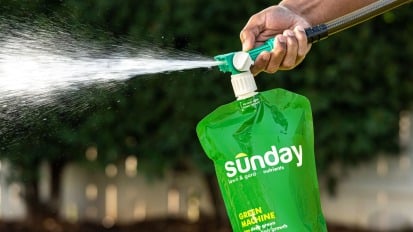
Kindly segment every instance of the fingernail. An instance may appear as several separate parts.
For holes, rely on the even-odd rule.
[[[290,30],[286,30],[288,31],[285,31],[285,36],[289,36],[290,37],[295,36],[294,32]]]
[[[278,42],[282,43],[286,43],[286,38],[283,36],[278,36],[277,39]]]
[[[262,56],[262,60],[265,62],[269,61],[270,57],[270,53],[268,52],[262,52],[264,53],[260,56]]]

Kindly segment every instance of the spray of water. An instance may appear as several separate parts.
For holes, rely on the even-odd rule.
[[[138,46],[132,46],[115,40],[103,43],[88,39],[82,38],[62,28],[62,24],[57,25],[52,22],[20,22],[16,20],[0,18],[0,136],[4,136],[13,126],[19,118],[30,117],[35,121],[43,120],[42,115],[36,115],[36,109],[43,105],[49,108],[61,107],[61,95],[70,95],[75,96],[77,91],[91,86],[108,89],[130,78],[141,75],[198,68],[208,68],[219,64],[210,58],[184,52],[180,52],[169,49],[158,49],[149,44],[142,44]],[[71,105],[72,111],[81,110],[88,107],[88,103]],[[24,119],[26,125],[28,120]]]
[[[50,25],[45,26],[21,24],[17,26],[7,26],[3,24],[1,29],[0,46],[0,106],[14,98],[22,99],[24,103],[31,99],[35,99],[37,103],[50,101],[54,94],[75,89],[88,84],[105,83],[124,80],[134,76],[157,73],[216,66],[218,63],[209,58],[187,53],[180,53],[169,50],[165,52],[160,49],[151,49],[147,46],[136,48],[125,45],[113,45],[109,47],[104,47],[74,39],[70,34]]]

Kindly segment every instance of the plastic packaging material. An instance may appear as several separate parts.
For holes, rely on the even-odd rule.
[[[262,46],[247,52],[234,52],[216,56],[216,60],[223,63],[219,67],[222,72],[230,72],[232,85],[237,101],[221,106],[202,120],[197,127],[197,133],[203,148],[208,156],[214,163],[217,177],[232,227],[235,232],[274,232],[278,231],[321,232],[327,231],[320,204],[318,184],[314,156],[312,115],[309,101],[304,97],[282,89],[277,89],[258,93],[254,77],[250,71],[250,67],[257,56],[264,50],[271,50],[274,45],[274,40],[270,39]]]
[[[303,96],[281,89],[275,89],[269,91],[261,92],[249,97],[229,103],[218,108],[200,121],[197,127],[197,133],[203,148],[208,156],[214,163],[217,177],[232,227],[235,232],[276,232],[280,231],[319,232],[327,231],[320,204],[318,184],[314,156],[312,115],[309,101]]]

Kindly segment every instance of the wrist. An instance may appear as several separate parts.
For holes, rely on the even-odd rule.
[[[278,6],[282,7],[292,12],[301,16],[302,14],[301,10],[300,12],[300,8],[297,3],[298,2],[292,1],[284,0],[280,2],[279,2]]]
[[[324,20],[320,18],[323,16],[318,12],[317,12],[321,2],[317,0],[312,1],[304,0],[282,0],[278,5],[305,19],[310,25],[314,25],[318,24]]]

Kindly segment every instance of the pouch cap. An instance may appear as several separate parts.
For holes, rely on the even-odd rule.
[[[242,72],[238,74],[231,75],[231,81],[235,96],[236,96],[238,100],[244,99],[252,96],[256,94],[257,87],[256,84],[254,77],[250,71],[246,71],[248,72]]]

